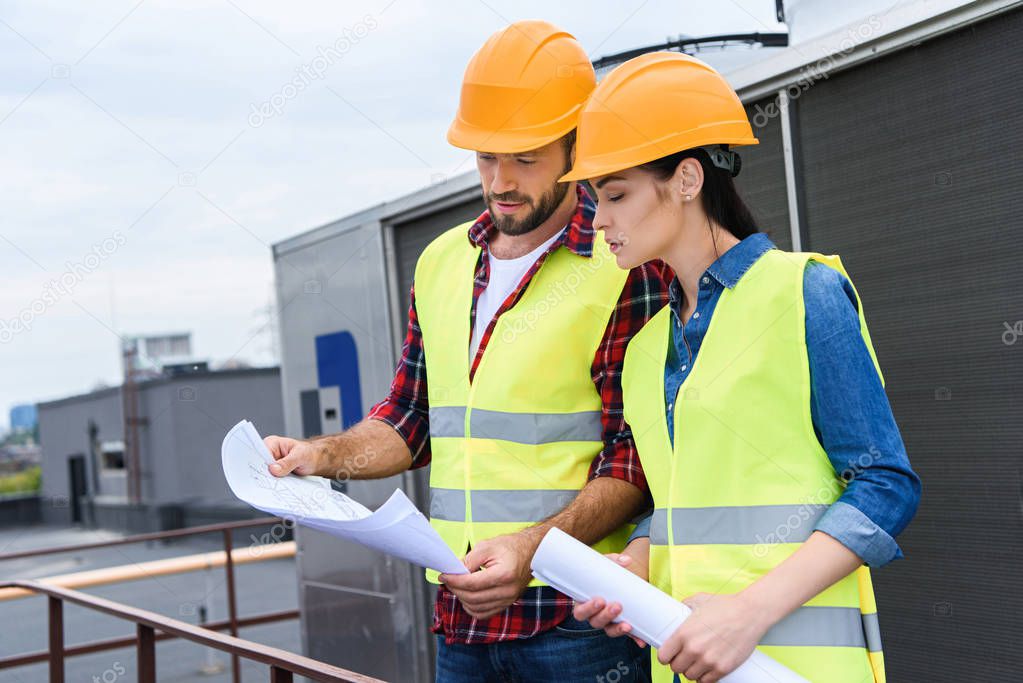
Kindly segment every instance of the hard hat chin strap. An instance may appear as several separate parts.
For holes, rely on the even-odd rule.
[[[727,145],[721,145],[706,149],[712,162],[715,166],[724,170],[728,171],[731,177],[736,177],[741,169],[741,159],[738,153],[729,150]]]

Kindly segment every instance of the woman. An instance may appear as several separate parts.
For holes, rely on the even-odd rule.
[[[655,680],[671,681],[673,672],[698,683],[713,683],[734,670],[757,647],[811,681],[860,683],[885,680],[870,571],[902,555],[894,539],[916,512],[920,489],[892,415],[857,294],[837,256],[780,251],[760,231],[733,186],[740,159],[728,146],[757,144],[739,98],[718,73],[697,59],[677,53],[652,53],[622,64],[599,84],[581,114],[574,168],[560,180],[588,179],[598,194],[595,220],[622,269],[660,258],[672,268],[671,302],[630,341],[623,370],[624,408],[654,500],[654,509],[617,560],[694,609],[693,615],[660,648],[653,663]],[[622,609],[597,597],[575,607],[575,616],[618,636],[630,633],[628,623],[612,623]]]

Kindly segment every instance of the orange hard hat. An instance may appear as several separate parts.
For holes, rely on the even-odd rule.
[[[758,144],[741,101],[735,92],[719,73],[707,64],[691,56],[675,52],[652,52],[632,59],[618,66],[600,82],[583,108],[578,125],[575,162],[571,171],[560,178],[564,182],[597,177],[652,161],[691,148],[709,145],[745,145]]]
[[[579,111],[596,84],[593,67],[585,51],[572,35],[545,21],[518,21],[492,35],[470,61],[464,75],[458,110],[447,134],[448,141],[454,146],[471,150],[498,153],[515,153],[539,148],[567,134],[576,127]]]

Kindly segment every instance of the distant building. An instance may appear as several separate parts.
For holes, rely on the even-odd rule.
[[[161,376],[164,367],[175,365],[186,365],[193,362],[191,338],[191,334],[187,332],[167,333],[169,334],[129,336],[123,340],[122,347],[125,374],[132,373],[138,378]]]
[[[10,410],[9,415],[10,430],[13,432],[23,431],[28,432],[34,430],[37,422],[37,413],[36,406],[32,404],[22,404],[13,406]]]
[[[188,368],[177,366],[162,376],[138,381],[128,392],[133,398],[133,428],[125,430],[125,388],[118,386],[38,404],[42,475],[42,519],[51,523],[77,523],[140,532],[261,515],[236,499],[229,489],[222,473],[220,454],[222,440],[231,427],[243,418],[251,421],[262,434],[283,433],[284,427],[279,369],[275,367],[212,371],[201,363]],[[136,434],[138,458],[138,502],[130,498],[131,460],[127,458],[126,435]]]

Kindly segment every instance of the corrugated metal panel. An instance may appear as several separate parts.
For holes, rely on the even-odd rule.
[[[466,221],[475,219],[484,211],[485,206],[481,197],[417,219],[403,223],[394,225],[394,236],[400,299],[406,310],[409,302],[408,296],[412,282],[416,262],[425,247],[435,238],[448,229]],[[406,330],[402,329],[398,331],[403,340]]]
[[[1023,141],[1023,89],[1017,40],[1023,33],[1023,12],[1018,10],[822,80],[797,100],[809,248],[841,254],[861,293],[890,398],[912,462],[924,483],[920,513],[899,541],[908,558],[875,572],[890,681],[1018,680],[1023,667],[1023,589],[1023,520],[1021,516],[1021,474],[1023,467],[1023,338],[1012,344],[1004,326],[1023,318],[1023,227],[1018,196],[1023,180],[1018,148]]]
[[[735,179],[737,188],[751,210],[761,230],[769,235],[772,240],[781,249],[791,249],[792,243],[789,225],[789,214],[786,193],[786,183],[780,118],[776,95],[747,105],[747,113],[753,125],[753,133],[760,141],[758,145],[735,148],[743,159],[740,173]]]

